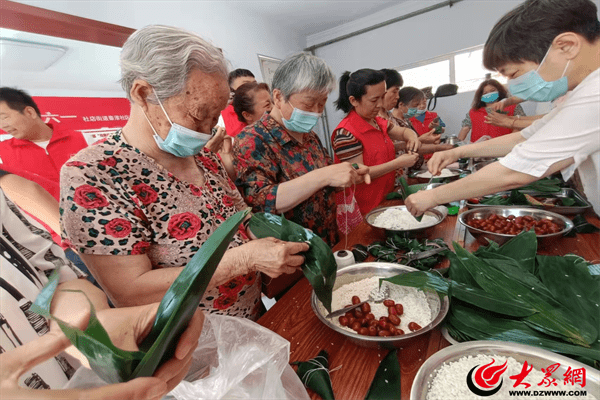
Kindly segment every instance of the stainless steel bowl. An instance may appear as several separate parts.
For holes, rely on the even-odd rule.
[[[463,142],[457,137],[459,136],[449,136],[442,138],[442,140],[441,140],[443,143],[452,145],[457,144]]]
[[[590,394],[597,396],[600,391],[600,371],[564,356],[539,348],[510,342],[494,341],[472,341],[451,346],[439,351],[426,360],[419,370],[412,384],[410,398],[412,400],[426,400],[429,386],[435,377],[438,369],[445,364],[456,361],[465,356],[486,355],[495,355],[513,358],[522,364],[526,361],[538,371],[556,363],[560,363],[560,367],[551,376],[559,381],[563,381],[568,366],[573,369],[586,368],[586,385],[584,389]],[[448,400],[454,399],[449,392]],[[578,386],[572,389],[577,390]]]
[[[419,175],[426,173],[426,170],[422,170],[414,171],[409,174],[409,177],[416,179],[418,183],[427,183],[431,181],[435,183],[445,183],[457,180],[462,176],[470,173],[469,171],[457,168],[446,168],[455,174],[454,175],[445,177],[434,177],[433,180],[429,177],[422,177]]]
[[[496,214],[506,217],[513,214],[515,217],[524,216],[530,216],[536,220],[546,219],[555,223],[561,227],[561,231],[556,233],[541,235],[537,235],[538,242],[543,243],[549,240],[558,239],[571,230],[574,226],[573,222],[569,219],[561,215],[544,210],[532,208],[510,208],[502,206],[491,206],[487,207],[475,208],[458,215],[458,221],[467,228],[470,233],[482,244],[488,245],[487,238],[501,245],[517,235],[493,233],[476,228],[469,225],[470,220],[477,218],[486,218],[492,214]]]
[[[446,207],[440,206],[436,207],[425,212],[425,214],[436,218],[435,222],[418,228],[406,229],[398,230],[382,228],[374,224],[375,219],[382,213],[389,209],[394,208],[408,212],[407,207],[405,206],[388,206],[386,207],[380,207],[372,210],[364,217],[367,224],[376,229],[382,230],[387,233],[398,234],[408,237],[412,237],[422,235],[429,229],[442,222],[447,215],[447,211]]]
[[[347,337],[355,344],[365,347],[376,347],[381,346],[391,348],[398,348],[406,344],[406,342],[430,331],[440,324],[447,314],[449,307],[449,301],[447,296],[442,298],[439,294],[433,291],[425,292],[428,303],[432,311],[432,315],[436,316],[431,323],[414,332],[407,333],[401,336],[385,337],[373,337],[360,335],[341,328],[332,323],[330,319],[325,318],[327,312],[313,291],[311,298],[311,306],[317,317],[327,326],[337,332]],[[376,276],[389,277],[408,272],[418,271],[417,269],[407,266],[393,263],[373,262],[367,262],[353,265],[338,269],[333,291],[346,284]]]

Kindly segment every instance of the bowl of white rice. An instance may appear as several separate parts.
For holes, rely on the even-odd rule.
[[[421,366],[413,382],[410,396],[410,400],[478,400],[484,398],[475,394],[469,387],[468,377],[471,371],[492,363],[489,368],[502,366],[506,362],[506,370],[503,372],[495,371],[501,378],[486,390],[491,399],[528,399],[549,398],[596,399],[600,394],[600,371],[567,357],[540,348],[516,343],[499,341],[470,341],[445,348],[434,354]],[[585,368],[586,380],[584,387],[576,383],[564,382],[569,367],[571,371]],[[550,376],[558,385],[537,385],[544,381],[545,373],[541,371],[556,363],[561,364]],[[528,369],[534,367],[523,380],[529,387],[524,384],[513,387],[517,381],[509,377],[519,375],[526,361]],[[564,391],[565,395],[551,396],[550,391]],[[532,392],[511,395],[512,391]],[[569,391],[579,393],[567,397]],[[494,395],[490,392],[494,390],[498,390]]]
[[[447,296],[441,296],[434,291],[424,291],[414,288],[397,285],[384,281],[381,288],[387,287],[388,293],[386,299],[393,300],[397,304],[402,304],[404,309],[403,314],[399,315],[401,321],[399,326],[405,333],[400,335],[386,337],[361,335],[348,327],[340,324],[339,317],[326,318],[327,311],[318,299],[313,291],[311,298],[311,305],[317,317],[327,326],[337,332],[347,337],[356,344],[365,347],[377,347],[400,348],[408,341],[426,333],[437,327],[443,320],[447,314],[449,307],[449,301]],[[365,262],[338,269],[335,283],[333,288],[332,311],[340,310],[351,303],[352,296],[357,296],[362,300],[367,300],[371,291],[379,286],[379,278],[386,278],[409,272],[418,271],[417,269],[407,266],[393,263],[373,262]],[[381,317],[388,315],[388,308],[382,303],[369,302],[371,312],[377,320]],[[408,327],[412,322],[419,325],[421,329],[413,331]]]
[[[365,217],[365,221],[372,227],[378,229],[382,229],[389,233],[397,233],[409,237],[419,236],[425,233],[428,229],[433,227],[443,221],[447,215],[447,208],[443,206],[436,207],[425,212],[421,221],[417,221],[415,217],[411,215],[405,206],[389,206],[385,207],[381,207],[371,210]]]

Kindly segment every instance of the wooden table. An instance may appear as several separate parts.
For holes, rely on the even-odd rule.
[[[310,303],[311,286],[304,277],[293,287],[257,322],[275,332],[291,342],[290,361],[304,361],[316,356],[320,350],[325,349],[329,352],[330,369],[341,368],[331,374],[332,385],[337,400],[364,399],[380,361],[390,350],[384,348],[374,349],[363,348],[352,343],[344,336],[332,330],[320,322],[312,310]],[[417,372],[425,360],[439,350],[450,345],[441,335],[441,330],[437,328],[415,339],[398,351],[398,356],[401,368],[401,379],[402,399],[409,399],[411,386]],[[573,253],[595,262],[600,261],[600,233],[578,235],[568,238],[562,238],[551,244],[539,249],[538,254],[561,255]],[[457,221],[457,216],[448,216],[444,221],[432,229],[429,238],[441,238],[449,244],[454,240],[472,252],[478,247],[478,243]],[[334,252],[357,244],[369,244],[385,237],[382,232],[373,229],[363,221],[347,238],[347,247],[344,240],[334,247]],[[600,220],[590,212],[585,217],[596,226],[600,226]],[[398,201],[386,201],[382,205],[402,204]],[[309,390],[312,399],[320,399],[318,395]]]

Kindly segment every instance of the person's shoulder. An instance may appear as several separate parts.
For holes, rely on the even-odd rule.
[[[113,158],[120,148],[120,145],[115,133],[115,135],[110,136],[105,140],[95,143],[82,149],[70,158],[65,164],[66,167],[96,167],[105,163],[107,159]]]
[[[599,68],[589,74],[573,91],[572,96],[600,96],[600,68]],[[598,100],[600,101],[600,97]]]
[[[1,141],[0,142],[0,151],[10,149],[12,149],[14,144],[16,140],[15,138],[12,138]]]

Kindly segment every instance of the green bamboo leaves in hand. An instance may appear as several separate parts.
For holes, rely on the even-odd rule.
[[[252,233],[258,238],[274,237],[281,240],[295,242],[307,242],[311,248],[304,254],[305,262],[302,268],[304,274],[311,284],[318,298],[326,309],[331,313],[332,292],[335,281],[337,269],[336,263],[331,248],[318,236],[311,231],[281,216],[274,215],[269,213],[256,213],[251,217],[248,227]]]

